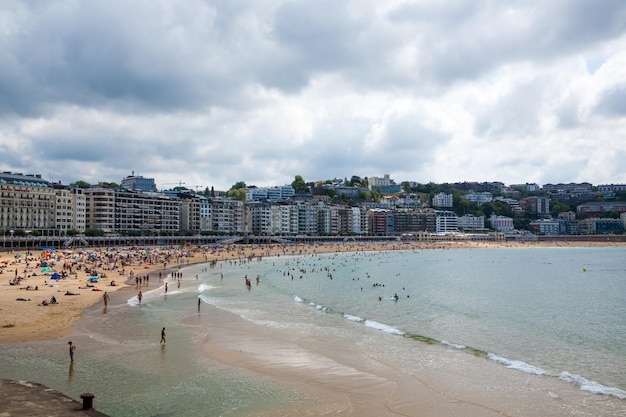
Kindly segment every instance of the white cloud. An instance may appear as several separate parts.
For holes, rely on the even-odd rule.
[[[389,174],[397,180],[448,182],[470,180],[514,182],[626,182],[623,134],[626,129],[626,53],[626,6],[620,1],[491,2],[487,1],[299,1],[267,0],[255,2],[154,1],[144,0],[128,3],[62,0],[54,2],[3,2],[0,7],[0,149],[3,170],[36,173],[68,183],[77,180],[118,182],[133,171],[161,182],[226,189],[239,180],[258,185],[284,184],[301,174],[306,180]]]

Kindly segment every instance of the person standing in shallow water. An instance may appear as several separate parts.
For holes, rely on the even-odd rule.
[[[76,347],[71,340],[68,342],[69,348],[70,360],[73,364],[74,360],[74,355],[76,348]]]
[[[163,327],[161,331],[161,338],[160,343],[166,343],[165,327]]]

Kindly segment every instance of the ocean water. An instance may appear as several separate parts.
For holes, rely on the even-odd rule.
[[[415,354],[427,346],[443,361],[449,355],[467,355],[468,360],[492,363],[550,380],[558,379],[581,390],[618,401],[618,408],[626,413],[626,253],[625,248],[528,248],[472,249],[363,252],[274,257],[246,262],[224,262],[211,269],[206,264],[184,267],[180,290],[170,277],[166,296],[162,282],[150,282],[140,306],[134,291],[116,292],[107,311],[98,305],[87,311],[72,339],[78,345],[76,364],[68,366],[65,340],[0,346],[0,377],[38,381],[77,398],[83,391],[96,393],[96,408],[113,416],[232,416],[277,415],[276,409],[289,409],[312,399],[265,377],[211,359],[203,351],[212,343],[212,329],[220,325],[220,312],[235,315],[269,334],[275,329],[298,339],[350,340],[368,355],[390,356],[408,368],[415,365]],[[168,344],[159,345],[160,331],[165,326]],[[245,276],[251,280],[250,288],[245,287]]]

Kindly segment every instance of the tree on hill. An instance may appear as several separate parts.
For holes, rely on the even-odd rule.
[[[291,184],[292,187],[296,193],[306,193],[310,192],[310,190],[306,183],[301,175],[296,175],[294,180]]]
[[[576,211],[576,207],[575,206],[573,207],[569,204],[565,202],[559,201],[551,201],[550,204],[550,214],[554,217],[558,217],[559,214],[565,212],[572,211]]]
[[[110,182],[102,182],[98,184],[101,185],[103,187],[110,189],[119,189],[120,187],[120,185],[116,183]]]
[[[75,188],[85,189],[91,187],[91,184],[87,182],[80,180],[69,184],[70,187]]]
[[[227,196],[241,201],[245,201],[246,199],[246,192],[245,190],[240,188],[236,189],[237,188],[230,188],[232,189],[227,192]]]
[[[247,188],[247,186],[245,182],[243,181],[238,181],[232,186],[230,190],[238,190],[243,188]]]

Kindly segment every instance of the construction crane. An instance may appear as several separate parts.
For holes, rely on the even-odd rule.
[[[161,184],[164,186],[169,185],[177,185],[179,187],[183,187],[181,186],[185,184],[186,183],[181,181],[183,180],[180,181],[176,183],[165,183]]]

